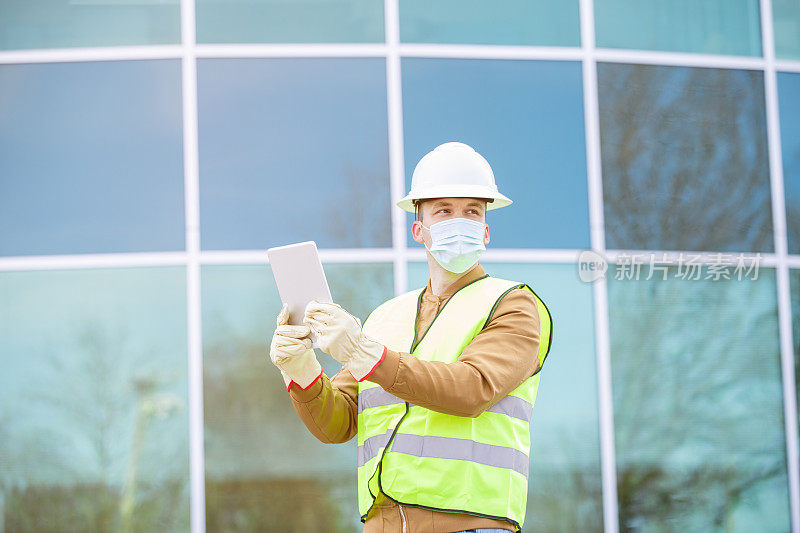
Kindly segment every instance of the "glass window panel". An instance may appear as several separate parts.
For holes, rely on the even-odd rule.
[[[543,368],[532,420],[532,439],[531,466],[525,528],[534,531],[603,531],[596,366],[595,361],[592,286],[579,280],[574,265],[548,264],[506,264],[484,263],[484,269],[492,276],[523,282],[531,286],[547,305],[553,318],[553,336],[551,350]],[[408,276],[410,288],[425,287],[429,276],[427,263],[409,263]]]
[[[182,250],[185,246],[180,60],[100,62],[11,65],[0,65],[0,255],[32,255]]]
[[[594,4],[596,40],[599,47],[753,56],[760,56],[762,52],[761,44],[759,0],[706,0],[699,2],[695,0],[596,0]]]
[[[800,74],[794,73],[777,73],[781,140],[783,164],[783,175],[787,221],[788,252],[792,254],[800,254]]]
[[[789,269],[789,274],[791,297],[792,329],[793,331],[794,357],[795,386],[796,400],[800,405],[800,270],[794,269]]]
[[[763,76],[762,72],[721,69],[600,63],[598,67],[599,98],[606,247],[613,249],[702,250],[727,251],[773,251],[773,241]]]
[[[706,279],[711,267],[699,270],[703,279],[682,279],[674,267],[647,280],[643,274],[637,279],[616,279],[629,270],[619,266],[608,269],[609,318],[620,530],[661,530],[666,523],[674,531],[736,530],[741,531],[786,531],[790,529],[776,290],[774,269],[762,269],[740,279]]]
[[[453,59],[402,59],[406,191],[409,187],[414,167],[425,154],[443,142],[460,141],[472,146],[487,159],[492,166],[499,190],[515,202],[510,207],[489,211],[487,220],[493,233],[490,246],[497,248],[584,248],[589,246],[589,228],[581,65],[573,62]],[[416,247],[408,233],[409,244]]]
[[[400,25],[400,37],[402,42],[473,44],[518,45],[580,46],[579,3],[573,0],[554,2],[543,0],[501,0],[489,3],[476,0],[442,0],[435,2],[420,0],[402,0],[399,5]]]
[[[795,376],[797,402],[800,403],[800,271],[794,269],[790,269],[789,274],[791,297],[792,327],[793,333]]]
[[[391,247],[385,60],[381,59],[263,59],[199,60],[198,65],[201,231],[203,249],[256,249],[314,239],[320,247]]]
[[[281,0],[196,0],[197,42],[202,43],[281,43],[384,42],[384,2],[372,0],[307,0],[300,2]]]
[[[775,54],[777,58],[800,60],[800,1],[796,0],[772,0],[773,23],[775,39]]]
[[[280,374],[268,359],[269,344],[281,304],[269,266],[249,265],[202,267],[202,281],[207,529],[214,531],[251,531],[262,529],[265,524],[280,524],[288,531],[315,529],[324,522],[326,531],[350,532],[361,528],[357,505],[356,458],[356,438],[342,445],[324,445],[310,434],[293,409]],[[325,271],[334,300],[363,321],[374,308],[393,296],[392,263],[379,264],[324,264]],[[317,349],[317,356],[327,375],[332,376],[342,367],[332,358]]]
[[[0,4],[0,49],[6,50],[19,49],[39,49],[73,47],[174,44],[180,42],[180,0],[162,0],[145,2],[82,0],[3,0]]]
[[[185,269],[181,267],[0,272],[0,466],[0,524],[7,531],[189,531],[189,470]]]

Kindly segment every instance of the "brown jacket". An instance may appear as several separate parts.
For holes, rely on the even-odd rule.
[[[538,369],[538,352],[540,337],[540,323],[535,299],[528,290],[512,290],[500,301],[490,322],[463,351],[457,362],[450,363],[423,361],[408,353],[388,350],[383,361],[367,379],[378,384],[387,391],[415,405],[452,415],[475,417],[504,397]],[[357,434],[358,382],[343,368],[331,379],[324,375],[304,391],[293,385],[290,394],[294,408],[311,433],[324,443],[339,443],[347,441]],[[380,494],[366,520],[364,533],[401,532],[404,519],[407,533],[445,533],[478,528],[503,528],[515,531],[514,526],[507,522],[463,514],[434,511],[397,505]],[[477,264],[438,296],[432,293],[430,279],[423,293],[417,324],[417,338],[424,334],[443,305],[457,290],[485,274],[484,268]]]

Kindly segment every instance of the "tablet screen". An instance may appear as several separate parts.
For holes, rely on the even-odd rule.
[[[314,240],[304,242],[271,248],[267,250],[269,262],[277,286],[281,301],[288,304],[289,318],[289,324],[301,326],[306,306],[311,300],[323,302],[333,302],[329,288]]]

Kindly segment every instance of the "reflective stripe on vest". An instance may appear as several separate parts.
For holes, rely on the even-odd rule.
[[[463,417],[441,413],[408,403],[369,381],[359,383],[358,406],[358,474],[359,508],[363,521],[367,517],[379,492],[399,503],[436,510],[466,513],[508,521],[518,527],[522,525],[525,513],[530,444],[530,422],[540,377],[538,370],[507,396],[476,417]],[[545,305],[528,285],[486,276],[461,288],[446,302],[417,343],[413,345],[422,289],[403,294],[385,303],[372,312],[364,325],[365,333],[396,351],[409,352],[420,359],[430,361],[454,362],[475,336],[488,324],[500,299],[512,289],[523,288],[534,294],[540,319],[540,347],[537,355],[540,369],[549,351],[552,333],[551,317]]]
[[[530,420],[532,415],[533,405],[525,399],[513,396],[507,396],[486,410],[492,412],[500,413],[526,421]],[[404,404],[403,400],[379,387],[366,389],[360,395],[358,400],[358,412],[360,413],[365,409],[395,404]]]
[[[402,433],[397,433],[393,441],[392,453],[403,453],[419,457],[429,457],[473,461],[486,465],[515,470],[527,478],[528,474],[528,456],[522,452],[513,448],[480,443],[472,440],[430,436],[421,436]],[[362,446],[358,446],[358,463],[361,467],[368,461],[376,456],[381,448],[385,446],[391,436],[391,430],[383,434],[376,435],[367,439]]]

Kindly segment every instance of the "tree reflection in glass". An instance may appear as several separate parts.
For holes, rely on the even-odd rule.
[[[341,445],[324,445],[311,435],[295,413],[278,370],[270,363],[268,351],[280,303],[269,266],[236,266],[204,266],[202,274],[206,490],[207,528],[211,531],[318,531],[323,523],[327,532],[350,532],[360,527],[356,495],[356,439]],[[392,263],[379,264],[324,264],[333,299],[363,321],[371,310],[393,295]],[[317,349],[317,356],[327,375],[333,376],[341,366],[330,357]]]
[[[189,457],[188,434],[185,275],[184,268],[136,268],[53,271],[7,272],[0,275],[0,411],[0,509],[0,530],[13,531],[184,531],[189,529]]]
[[[672,269],[664,281],[659,274],[650,280],[615,280],[613,268],[609,270],[609,309],[616,458],[621,531],[786,531],[790,529],[775,279],[774,269],[761,269],[757,280],[687,280],[674,277]]]
[[[777,75],[778,86],[782,164],[785,198],[788,251],[791,255],[800,253],[800,73],[794,73],[782,72]]]
[[[260,249],[313,239],[320,248],[391,247],[388,139],[385,62],[383,58],[280,58],[209,59],[198,60],[198,83],[200,203],[202,249],[224,250]]]
[[[754,252],[773,251],[772,216],[765,114],[763,74],[758,71],[600,63],[598,71],[604,209],[607,247],[613,249],[698,250]]]

